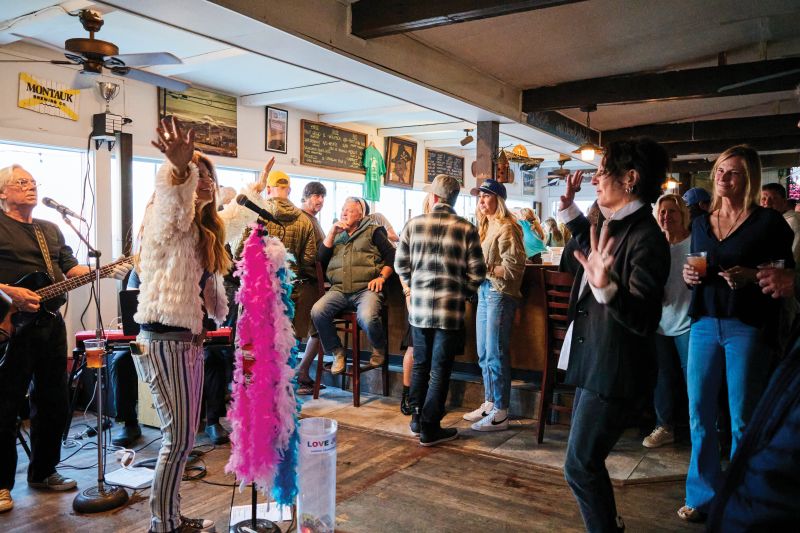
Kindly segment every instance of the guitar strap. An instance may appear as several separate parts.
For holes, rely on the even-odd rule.
[[[50,258],[48,245],[47,245],[45,237],[39,225],[34,222],[33,225],[34,229],[41,253],[45,262],[48,273],[53,281],[53,282],[57,281],[54,272],[53,266]]]

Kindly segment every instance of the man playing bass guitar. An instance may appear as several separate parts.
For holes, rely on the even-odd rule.
[[[67,416],[68,395],[66,379],[67,342],[65,324],[57,308],[65,302],[64,298],[42,302],[39,295],[31,290],[11,285],[23,276],[35,272],[47,272],[55,282],[89,273],[89,268],[79,264],[56,224],[31,217],[38,200],[37,183],[30,174],[17,164],[0,170],[0,289],[10,297],[17,311],[36,313],[44,306],[53,313],[39,313],[33,322],[13,335],[4,352],[0,351],[0,462],[0,513],[14,507],[10,492],[14,487],[17,456],[16,444],[17,416],[32,379],[33,386],[30,392],[31,414],[31,458],[27,477],[28,485],[37,488],[60,491],[76,488],[76,482],[59,474],[55,469],[60,460],[60,441]],[[123,264],[112,273],[113,277],[125,276],[130,267]]]

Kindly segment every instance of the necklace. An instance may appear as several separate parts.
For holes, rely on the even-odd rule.
[[[745,206],[740,212],[734,220],[732,224],[724,235],[722,235],[722,229],[720,219],[721,208],[717,212],[718,229],[721,236],[723,237],[719,238],[720,242],[726,239],[737,226],[737,224],[743,213],[747,211],[747,209]]]

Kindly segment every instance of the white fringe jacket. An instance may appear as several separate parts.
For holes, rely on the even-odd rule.
[[[168,161],[160,168],[156,178],[154,201],[145,214],[138,271],[141,280],[138,309],[134,318],[139,323],[157,323],[190,329],[192,333],[198,334],[202,331],[203,305],[209,316],[219,324],[225,319],[228,309],[222,276],[215,274],[207,279],[201,301],[199,284],[203,274],[203,268],[198,255],[199,230],[194,224],[195,192],[199,176],[198,168],[194,163],[189,164],[190,176],[184,183],[176,185],[172,182],[173,167]]]

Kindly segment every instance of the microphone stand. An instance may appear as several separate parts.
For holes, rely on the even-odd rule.
[[[104,479],[105,465],[105,451],[106,445],[104,441],[103,412],[104,405],[103,396],[103,369],[107,351],[102,354],[101,366],[96,369],[96,387],[95,394],[97,409],[97,439],[98,461],[97,485],[85,489],[78,494],[73,501],[73,509],[79,513],[92,513],[103,512],[115,509],[127,503],[129,497],[126,491],[122,487],[106,484]],[[75,227],[66,214],[62,214],[63,221],[76,233],[79,238],[87,247],[88,257],[94,259],[95,269],[94,294],[96,309],[96,328],[95,332],[97,340],[104,340],[100,307],[100,285],[101,275],[100,262],[101,252],[92,246],[87,238]]]

